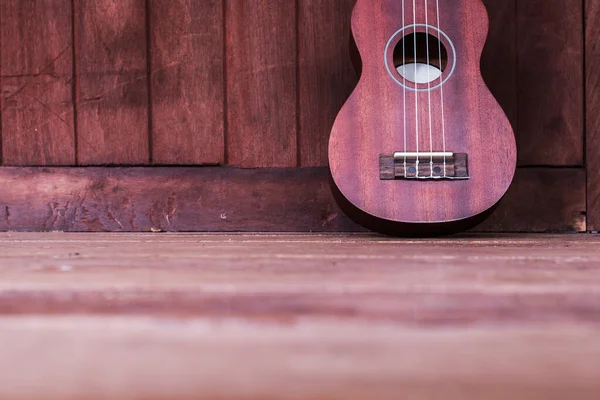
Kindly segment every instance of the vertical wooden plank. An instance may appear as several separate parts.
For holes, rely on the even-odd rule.
[[[299,142],[300,165],[310,167],[328,165],[328,140],[330,131],[337,114],[355,86],[358,79],[349,55],[350,25],[351,13],[356,0],[304,0],[299,2],[299,103],[300,119]]]
[[[506,0],[502,1],[492,0],[484,0],[489,16],[490,23],[488,37],[482,56],[482,73],[486,83],[506,113],[514,129],[517,129],[517,43],[516,0]]]
[[[519,0],[517,4],[518,12],[518,36],[519,40],[518,87],[519,104],[518,127],[519,163],[523,165],[579,166],[583,164],[583,118],[584,114],[583,61],[583,31],[582,0],[549,1],[545,0]]]
[[[586,58],[586,133],[587,143],[586,148],[587,154],[586,158],[588,177],[588,231],[600,231],[600,111],[600,0],[586,0],[585,16],[586,26],[585,38],[586,42]]]
[[[292,167],[297,165],[297,72],[296,17],[295,2],[290,0],[230,0],[226,2],[227,116],[227,147],[228,163],[242,167]]]
[[[72,20],[72,8],[70,0],[1,0],[0,5],[0,42],[1,54],[0,69],[2,76],[2,156],[4,165],[73,165],[75,161],[75,139],[73,117],[72,79],[73,75]]]
[[[77,109],[79,162],[83,165],[106,164],[145,164],[149,162],[147,53],[146,36],[146,13],[145,0],[75,0],[77,17],[76,22],[76,42],[78,89]]]
[[[151,65],[152,152],[154,164],[221,164],[224,158],[224,68],[223,5],[222,0],[149,0],[150,19]]]

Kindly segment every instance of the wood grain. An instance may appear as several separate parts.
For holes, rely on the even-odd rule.
[[[78,126],[78,157],[80,165],[125,164],[147,164],[150,159],[148,125],[148,96],[146,18],[146,0],[76,0],[76,42],[78,90],[77,118]]]
[[[490,90],[507,115],[514,129],[517,128],[518,105],[517,100],[517,50],[518,42],[517,33],[516,6],[517,0],[506,0],[502,1],[484,0],[489,16],[489,29],[487,41],[482,55],[481,66],[482,75]]]
[[[568,0],[549,3],[542,0],[519,0],[517,4],[518,14],[518,84],[519,108],[517,133],[519,150],[519,161],[521,165],[583,166],[584,121],[583,54],[582,2],[578,0]]]
[[[247,0],[242,2],[226,1],[227,115],[227,160],[229,164],[242,167],[297,167],[297,77],[296,10],[294,1],[283,3],[279,0]]]
[[[21,231],[136,231],[149,232],[153,230],[174,231],[302,231],[362,231],[340,211],[331,194],[328,169],[324,168],[306,169],[244,170],[229,168],[93,168],[68,169],[2,168],[0,172],[0,230]],[[519,169],[514,184],[495,212],[485,224],[477,229],[483,231],[536,231],[585,231],[585,171],[578,169]]]
[[[353,34],[363,62],[363,71],[358,85],[336,118],[329,142],[329,158],[333,180],[340,193],[351,206],[342,208],[356,219],[360,218],[373,229],[392,234],[438,234],[464,230],[466,221],[472,221],[495,205],[504,195],[510,186],[516,166],[516,143],[510,122],[480,76],[480,59],[487,37],[488,18],[484,5],[478,0],[463,0],[452,2],[428,3],[428,13],[423,4],[405,4],[391,0],[370,1],[359,0],[352,15]],[[449,63],[442,75],[443,89],[439,88],[440,81],[417,85],[404,80],[395,70],[394,53],[404,34],[398,27],[402,25],[403,9],[406,5],[405,16],[411,16],[406,24],[417,24],[424,28],[439,15],[441,30],[446,34],[440,40],[447,51]],[[469,179],[459,180],[413,181],[401,180],[391,181],[379,179],[379,156],[402,152],[420,152],[468,153]],[[382,67],[382,54],[388,67]]]
[[[351,12],[356,0],[308,0],[298,2],[299,24],[298,38],[299,48],[299,106],[300,120],[299,145],[300,165],[304,167],[328,166],[328,140],[330,131],[337,114],[357,83],[357,77],[349,55],[350,25]]]
[[[0,263],[0,315],[133,315],[253,319],[276,323],[298,321],[303,318],[338,318],[351,322],[375,322],[435,329],[480,326],[536,325],[546,323],[600,323],[599,303],[600,257],[598,236],[562,236],[476,235],[434,240],[402,240],[362,234],[349,235],[173,234],[11,234],[0,235],[0,249],[4,255]]]
[[[149,0],[151,57],[152,147],[153,160],[154,164],[175,164],[180,165],[219,164],[224,162],[224,66],[223,5],[221,0],[202,1],[186,0]]]
[[[600,237],[593,235],[545,236],[476,236],[437,240],[397,240],[369,235],[299,235],[21,234],[0,234],[0,341],[4,344],[0,363],[0,397],[14,399],[117,398],[162,399],[425,399],[464,400],[596,399],[600,388],[600,349],[599,328]]]
[[[72,91],[73,69],[72,9],[70,0],[36,0],[32,1],[4,0],[0,2],[0,44],[1,98],[2,162],[6,165],[75,165],[75,137],[73,117],[73,100]]]
[[[585,5],[586,27],[585,37],[586,43],[586,140],[586,160],[588,175],[588,229],[592,231],[600,231],[600,159],[598,155],[600,151],[600,39],[600,2],[593,0],[586,0]]]
[[[340,213],[331,196],[326,169],[308,169],[304,170],[282,169],[242,170],[223,168],[125,168],[119,169],[41,169],[0,169],[0,187],[5,187],[0,198],[0,229],[38,231],[146,231],[156,230],[171,231],[329,231],[358,229],[351,221]]]
[[[584,189],[586,180],[586,170],[577,168],[519,168],[509,190],[497,208],[475,231],[518,232],[536,231],[549,232],[586,232],[586,194]]]

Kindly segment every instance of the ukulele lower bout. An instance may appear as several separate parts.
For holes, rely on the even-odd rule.
[[[380,154],[380,180],[412,180],[416,179],[423,180],[464,180],[469,179],[468,162],[468,155],[464,153],[440,152],[423,152],[419,153],[411,152],[397,152],[392,155]]]

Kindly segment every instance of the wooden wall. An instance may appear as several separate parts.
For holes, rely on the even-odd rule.
[[[1,143],[0,194],[0,229],[29,230],[349,230],[359,229],[339,212],[327,188],[327,138],[336,114],[358,80],[348,57],[349,17],[354,0],[3,0],[0,4]],[[481,63],[486,80],[508,114],[518,135],[519,168],[513,188],[491,219],[478,229],[489,231],[579,231],[600,229],[600,178],[595,157],[585,157],[600,147],[598,102],[600,34],[593,22],[600,20],[600,0],[587,0],[585,7],[580,0],[485,0],[491,18],[490,37]]]

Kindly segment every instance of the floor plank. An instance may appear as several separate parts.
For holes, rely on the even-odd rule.
[[[400,399],[596,399],[600,386],[600,235],[549,236],[472,235],[451,239],[425,240],[397,240],[374,235],[122,234],[0,233],[0,294],[0,398],[37,399],[81,398],[210,399]]]

